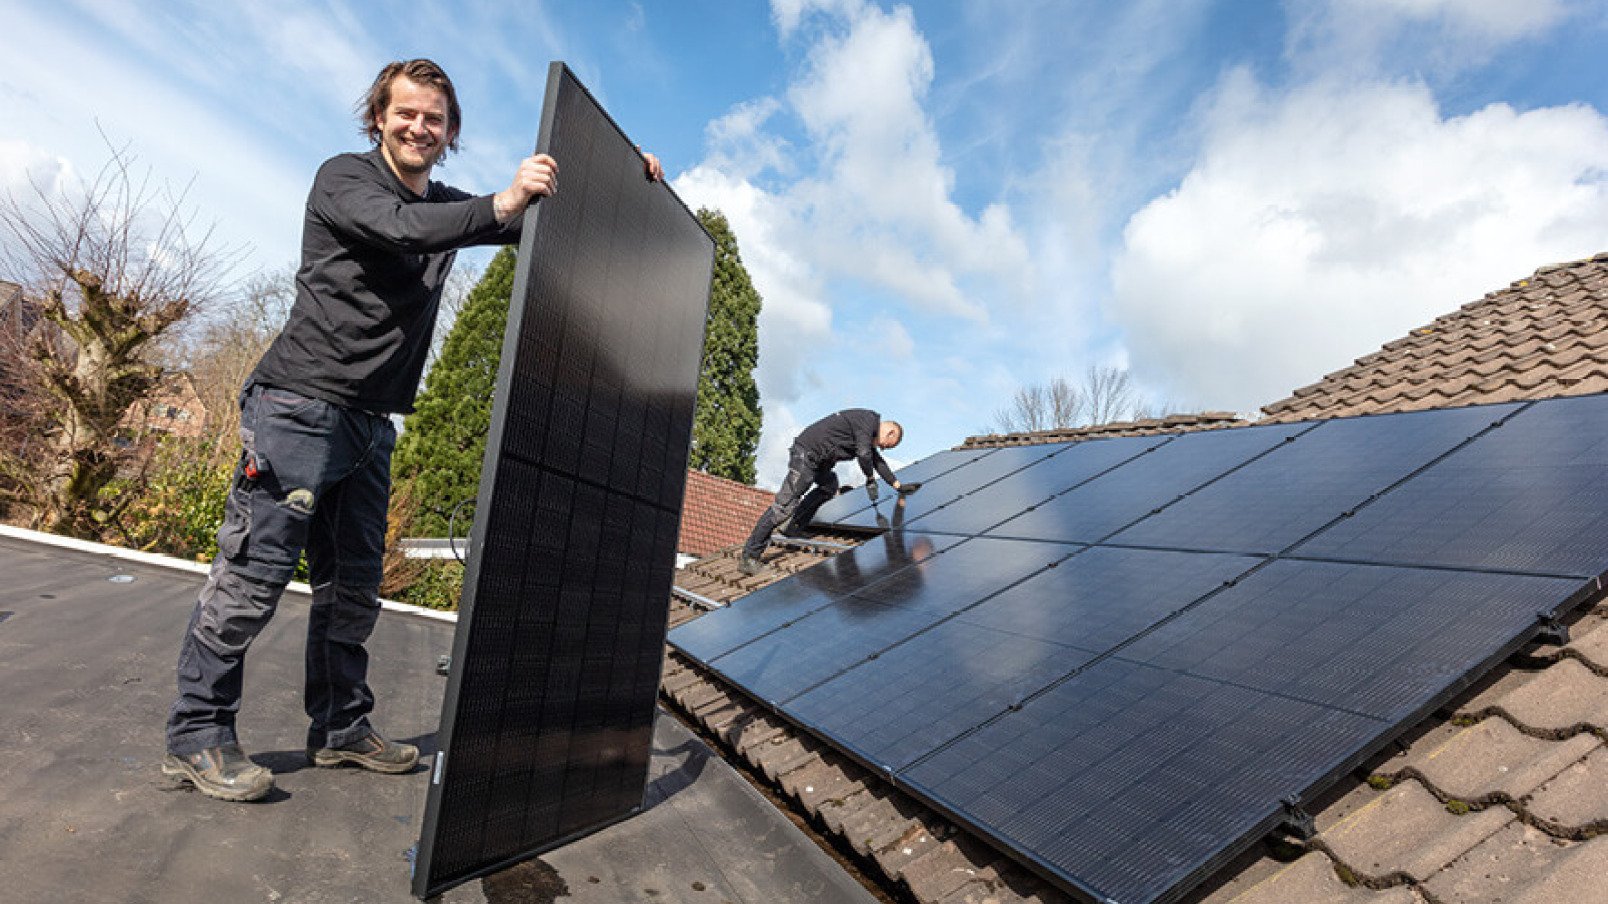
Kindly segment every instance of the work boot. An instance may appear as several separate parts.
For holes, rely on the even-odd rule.
[[[744,552],[739,556],[738,569],[742,574],[749,576],[757,576],[767,572],[768,568],[760,559]]]
[[[218,747],[207,748],[197,753],[182,756],[169,753],[165,758],[161,767],[163,774],[187,780],[205,795],[223,800],[244,802],[259,800],[272,790],[274,783],[271,771],[251,761],[236,742]]]
[[[390,774],[401,774],[409,771],[417,764],[419,751],[416,746],[392,741],[371,730],[367,736],[340,747],[308,748],[307,755],[316,766],[331,767],[351,763],[372,771]]]
[[[806,540],[815,536],[815,532],[807,526],[799,524],[796,520],[790,520],[777,531],[784,537],[797,540]]]

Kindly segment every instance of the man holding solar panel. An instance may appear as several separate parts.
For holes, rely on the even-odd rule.
[[[866,409],[845,409],[821,419],[801,432],[790,448],[789,469],[772,505],[761,514],[739,558],[739,570],[746,575],[758,575],[766,569],[760,559],[773,532],[780,526],[785,536],[803,536],[819,507],[837,492],[838,480],[834,468],[838,462],[856,460],[866,478],[866,492],[874,502],[878,497],[878,475],[903,496],[920,488],[920,483],[900,483],[879,452],[897,446],[902,439],[903,427],[896,421],[882,420],[877,412]]]
[[[322,767],[348,764],[383,773],[411,772],[418,759],[418,748],[383,737],[368,721],[375,700],[366,680],[368,657],[364,646],[376,622],[389,491],[389,463],[396,436],[390,415],[412,411],[443,288],[459,247],[517,243],[525,207],[557,190],[558,163],[544,154],[521,161],[508,188],[479,197],[429,179],[435,164],[458,143],[460,110],[452,83],[436,63],[419,59],[385,65],[357,108],[361,127],[374,146],[369,152],[338,155],[321,165],[307,200],[297,294],[286,325],[249,377],[241,395],[241,453],[219,533],[219,552],[184,635],[177,668],[178,694],[169,717],[163,773],[192,783],[207,796],[236,801],[259,800],[273,789],[272,772],[247,758],[235,734],[247,649],[269,620],[304,551],[313,592],[306,651],[305,708],[310,721],[306,747],[311,762]],[[644,154],[647,178],[663,178],[657,158]]]

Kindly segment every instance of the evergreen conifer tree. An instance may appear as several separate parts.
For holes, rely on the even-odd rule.
[[[738,244],[723,213],[701,208],[697,216],[717,244],[690,459],[690,467],[750,485],[755,479],[757,449],[762,425],[762,413],[754,374],[758,359],[758,317],[762,302],[740,258]]]
[[[478,488],[515,271],[515,249],[510,246],[498,251],[469,295],[428,376],[413,413],[407,416],[394,456],[394,472],[399,479],[412,480],[419,509],[411,532],[416,536],[446,537],[451,510],[463,500],[471,500],[461,511],[455,531],[463,536]]]

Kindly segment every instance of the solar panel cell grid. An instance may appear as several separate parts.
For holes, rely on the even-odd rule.
[[[1608,573],[1608,550],[1600,540],[1608,531],[1608,396],[1598,395],[1539,402],[1413,479],[1292,551],[1293,555],[1596,577]]]
[[[887,578],[914,563],[921,562],[938,551],[959,542],[961,538],[935,537],[890,532],[879,539],[854,548],[812,567],[786,581],[775,583],[748,595],[736,603],[676,627],[669,640],[684,653],[706,663],[852,593]]]
[[[1123,650],[1122,657],[1294,697],[1391,721],[1401,720],[1492,653],[1482,638],[1517,636],[1536,623],[1536,612],[1556,607],[1583,588],[1579,580],[1278,560]]]
[[[966,465],[948,472],[926,484],[916,493],[902,498],[902,510],[897,517],[907,523],[954,500],[967,493],[974,492],[1022,468],[1031,466],[1069,448],[1069,444],[1047,444],[1045,445],[996,449]],[[867,507],[844,517],[838,518],[831,523],[842,527],[872,529],[887,526],[878,520],[895,521],[894,500],[884,500],[874,507]],[[819,514],[815,520],[819,523],[826,523]]]
[[[986,493],[972,493],[927,513],[907,515],[906,521],[919,529],[972,535],[981,533],[1031,507],[1047,501],[1051,495],[1064,492],[1109,470],[1136,459],[1174,440],[1166,435],[1088,440],[1074,444],[1062,452],[990,485]]]
[[[1050,539],[1068,542],[1097,542],[1140,518],[1286,442],[1315,425],[1300,423],[1238,429],[1213,430],[1178,435],[1170,442],[1099,477],[1020,514],[987,531],[989,535]]]
[[[1269,554],[1283,550],[1489,427],[1518,408],[1517,403],[1375,416],[1325,422],[1244,467],[1111,537],[1107,542],[1132,545]]]

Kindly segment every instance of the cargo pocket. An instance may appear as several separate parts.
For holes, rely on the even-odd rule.
[[[217,536],[219,555],[232,561],[240,561],[246,552],[251,528],[251,481],[242,475],[231,488],[226,501],[224,517]]]

